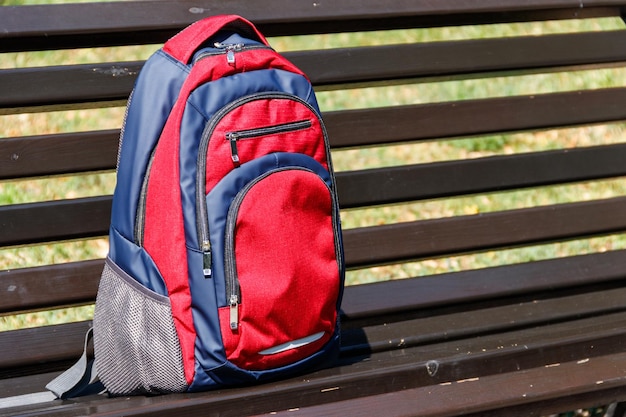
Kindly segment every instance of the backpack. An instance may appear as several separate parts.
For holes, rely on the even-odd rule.
[[[109,238],[110,246],[98,290],[93,324],[94,366],[86,380],[96,374],[111,395],[125,395],[199,391],[228,386],[239,386],[293,375],[333,362],[339,351],[339,311],[344,285],[344,267],[339,211],[328,140],[313,90],[306,75],[274,50],[253,24],[239,16],[225,15],[199,20],[166,42],[144,65],[130,97],[121,135]],[[74,395],[80,390],[67,384],[62,377],[47,387],[60,397]]]

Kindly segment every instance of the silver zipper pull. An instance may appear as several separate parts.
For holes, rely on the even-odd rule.
[[[230,326],[231,330],[237,330],[238,326],[238,299],[237,295],[233,294],[230,297]]]
[[[236,60],[235,57],[235,52],[241,51],[245,45],[243,43],[233,44],[226,44],[218,42],[215,42],[214,45],[216,48],[225,50],[228,64],[235,65]]]
[[[231,65],[234,65],[235,63],[235,54],[233,50],[228,50],[227,53],[227,63]]]
[[[235,167],[239,167],[241,165],[239,156],[238,154],[237,141],[239,138],[237,134],[235,133],[228,133],[227,132],[226,137],[230,142],[231,150],[231,158],[233,163]]]
[[[203,257],[203,273],[205,278],[211,278],[212,274],[212,257],[210,245],[210,242],[204,241],[202,245]]]

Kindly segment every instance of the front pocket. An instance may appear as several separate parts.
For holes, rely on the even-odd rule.
[[[320,350],[330,339],[335,331],[341,275],[336,203],[330,188],[330,178],[326,170],[311,158],[301,155],[280,154],[263,157],[232,173],[207,197],[208,205],[213,206],[210,200],[229,202],[227,212],[215,217],[222,218],[223,224],[211,229],[214,246],[222,246],[218,251],[224,264],[216,269],[216,281],[223,277],[224,303],[219,309],[220,329],[227,359],[241,369],[260,370],[278,368],[305,358]],[[235,191],[228,185],[239,184]],[[288,161],[297,161],[296,166]]]
[[[281,152],[299,153],[313,157],[324,169],[329,170],[327,134],[319,113],[308,103],[296,96],[278,92],[263,92],[243,97],[228,104],[213,115],[205,126],[199,146],[196,179],[196,196],[205,196],[228,174],[242,165],[265,155]],[[205,264],[204,273],[207,278],[212,272],[209,266],[213,256],[207,221],[207,209],[203,198],[197,197],[198,233],[199,248],[204,254]]]
[[[312,127],[312,121],[308,119],[296,121],[266,126],[250,129],[234,131],[226,133],[225,138],[230,142],[231,154],[231,158],[234,166],[238,168],[241,164],[237,142],[241,140],[260,139],[267,136],[279,135],[283,134],[296,132],[308,129]]]
[[[114,395],[124,395],[144,393],[182,392],[187,389],[179,340],[173,321],[169,298],[155,293],[142,286],[115,264],[111,259],[107,258],[98,290],[94,320],[94,347],[98,374],[108,391]]]

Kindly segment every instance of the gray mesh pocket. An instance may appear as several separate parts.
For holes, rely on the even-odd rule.
[[[94,348],[98,375],[109,392],[114,395],[125,395],[147,393],[182,392],[187,389],[179,340],[173,321],[169,299],[147,289],[139,284],[111,261],[107,259],[102,275],[97,297],[94,319]]]

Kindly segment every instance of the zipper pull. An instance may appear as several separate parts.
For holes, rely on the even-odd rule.
[[[241,165],[238,153],[237,145],[238,135],[235,133],[228,133],[227,132],[226,137],[230,142],[231,150],[231,158],[235,168],[239,167]]]
[[[219,49],[224,49],[226,52],[227,64],[234,66],[236,61],[235,58],[235,52],[241,51],[245,45],[243,43],[233,44],[226,44],[219,42],[214,42],[214,46]]]
[[[231,330],[237,330],[238,326],[238,298],[236,294],[232,294],[230,297],[230,326]]]
[[[212,257],[210,245],[210,241],[204,241],[202,245],[203,257],[203,274],[206,279],[211,278],[212,274]]]
[[[233,50],[232,49],[228,49],[230,50],[227,50],[227,63],[233,66],[235,65],[235,54]]]

